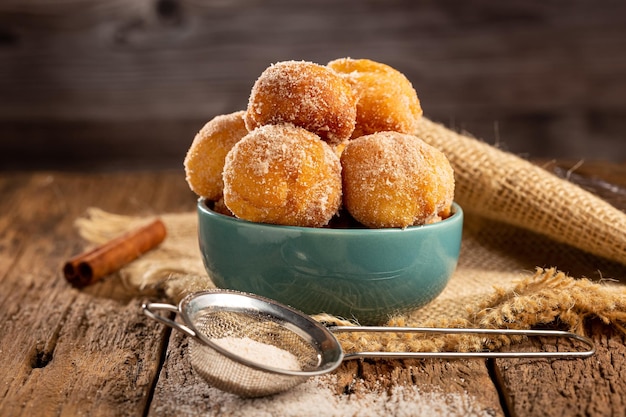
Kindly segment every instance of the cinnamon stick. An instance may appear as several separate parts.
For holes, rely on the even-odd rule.
[[[63,271],[66,280],[75,287],[82,288],[92,284],[109,274],[118,270],[123,266],[134,260],[146,252],[156,247],[165,239],[166,233],[165,225],[159,218],[148,224],[128,232],[97,247],[73,257],[64,264]]]

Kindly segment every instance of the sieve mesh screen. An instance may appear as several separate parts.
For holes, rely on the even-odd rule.
[[[194,315],[193,321],[197,331],[206,339],[239,358],[234,359],[218,351],[212,347],[192,339],[191,346],[191,363],[196,372],[216,387],[243,396],[252,397],[266,395],[287,389],[304,381],[306,376],[285,375],[266,369],[270,368],[289,371],[314,371],[320,364],[320,352],[318,348],[287,327],[284,323],[271,316],[254,311],[223,311],[203,310]],[[241,362],[250,361],[254,366]]]

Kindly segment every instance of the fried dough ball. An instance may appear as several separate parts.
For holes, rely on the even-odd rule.
[[[346,147],[341,156],[343,183],[343,205],[357,221],[371,228],[404,227],[435,222],[449,216],[454,192],[454,177],[452,168],[444,154],[415,136],[394,132],[381,132],[351,140]]]
[[[416,92],[411,83],[402,73],[387,65],[366,59],[359,59],[343,58],[329,62],[327,66],[341,75],[350,82],[357,100],[357,111],[356,126],[351,138],[353,138],[382,131],[394,131],[411,134],[415,132],[416,124],[423,112]]]
[[[337,212],[341,202],[341,165],[339,159],[330,146],[313,133],[290,124],[266,125],[254,130],[236,144],[226,157],[223,176],[224,180],[224,203],[236,217],[255,222],[298,226],[319,227],[326,225]]]
[[[245,111],[240,111],[234,113],[217,116],[208,122],[196,135],[185,157],[184,164],[187,182],[193,192],[200,196],[213,201],[217,200],[222,196],[223,190],[222,172],[226,155],[235,144],[248,133],[243,118]]]
[[[337,144],[350,138],[356,124],[356,101],[349,83],[328,67],[305,61],[285,61],[271,65],[257,78],[250,95],[245,120],[247,128],[251,131],[262,125],[273,124],[291,123],[315,133],[330,144]]]

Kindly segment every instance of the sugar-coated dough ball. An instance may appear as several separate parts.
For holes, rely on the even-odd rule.
[[[234,146],[226,158],[223,175],[224,181],[224,203],[236,217],[255,222],[297,226],[320,227],[326,225],[337,212],[341,203],[341,165],[339,159],[329,144],[307,130],[290,124],[266,125],[253,130]]]
[[[385,64],[366,59],[341,58],[327,63],[328,67],[340,74],[352,85],[354,93],[357,98],[357,113],[356,126],[352,136],[353,138],[381,131],[394,131],[411,134],[415,132],[416,124],[423,112],[417,94],[410,81],[399,71]]]
[[[343,205],[357,221],[371,228],[404,227],[435,222],[449,215],[454,193],[454,176],[452,168],[445,155],[415,136],[394,132],[381,132],[351,140],[344,150],[341,156],[343,183]]]
[[[315,133],[330,144],[336,144],[351,138],[356,122],[356,101],[349,83],[336,73],[325,66],[305,61],[285,61],[271,65],[257,79],[251,91],[245,119],[246,125],[250,131],[262,125],[290,123]]]
[[[222,197],[223,189],[222,172],[226,155],[235,144],[248,133],[243,118],[245,111],[241,111],[229,114],[217,116],[208,122],[196,135],[185,157],[184,164],[186,180],[192,191],[198,195],[214,201]]]

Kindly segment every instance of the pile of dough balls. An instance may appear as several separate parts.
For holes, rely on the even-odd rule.
[[[416,92],[408,79],[400,72],[384,64],[365,59],[341,58],[324,65],[303,61],[285,61],[271,65],[257,79],[252,89],[246,110],[215,117],[199,131],[187,153],[184,163],[187,183],[196,194],[213,202],[216,211],[253,222],[323,228],[345,211],[360,224],[372,228],[402,228],[436,222],[449,216],[454,195],[454,177],[452,168],[445,155],[414,135],[422,110]]]

